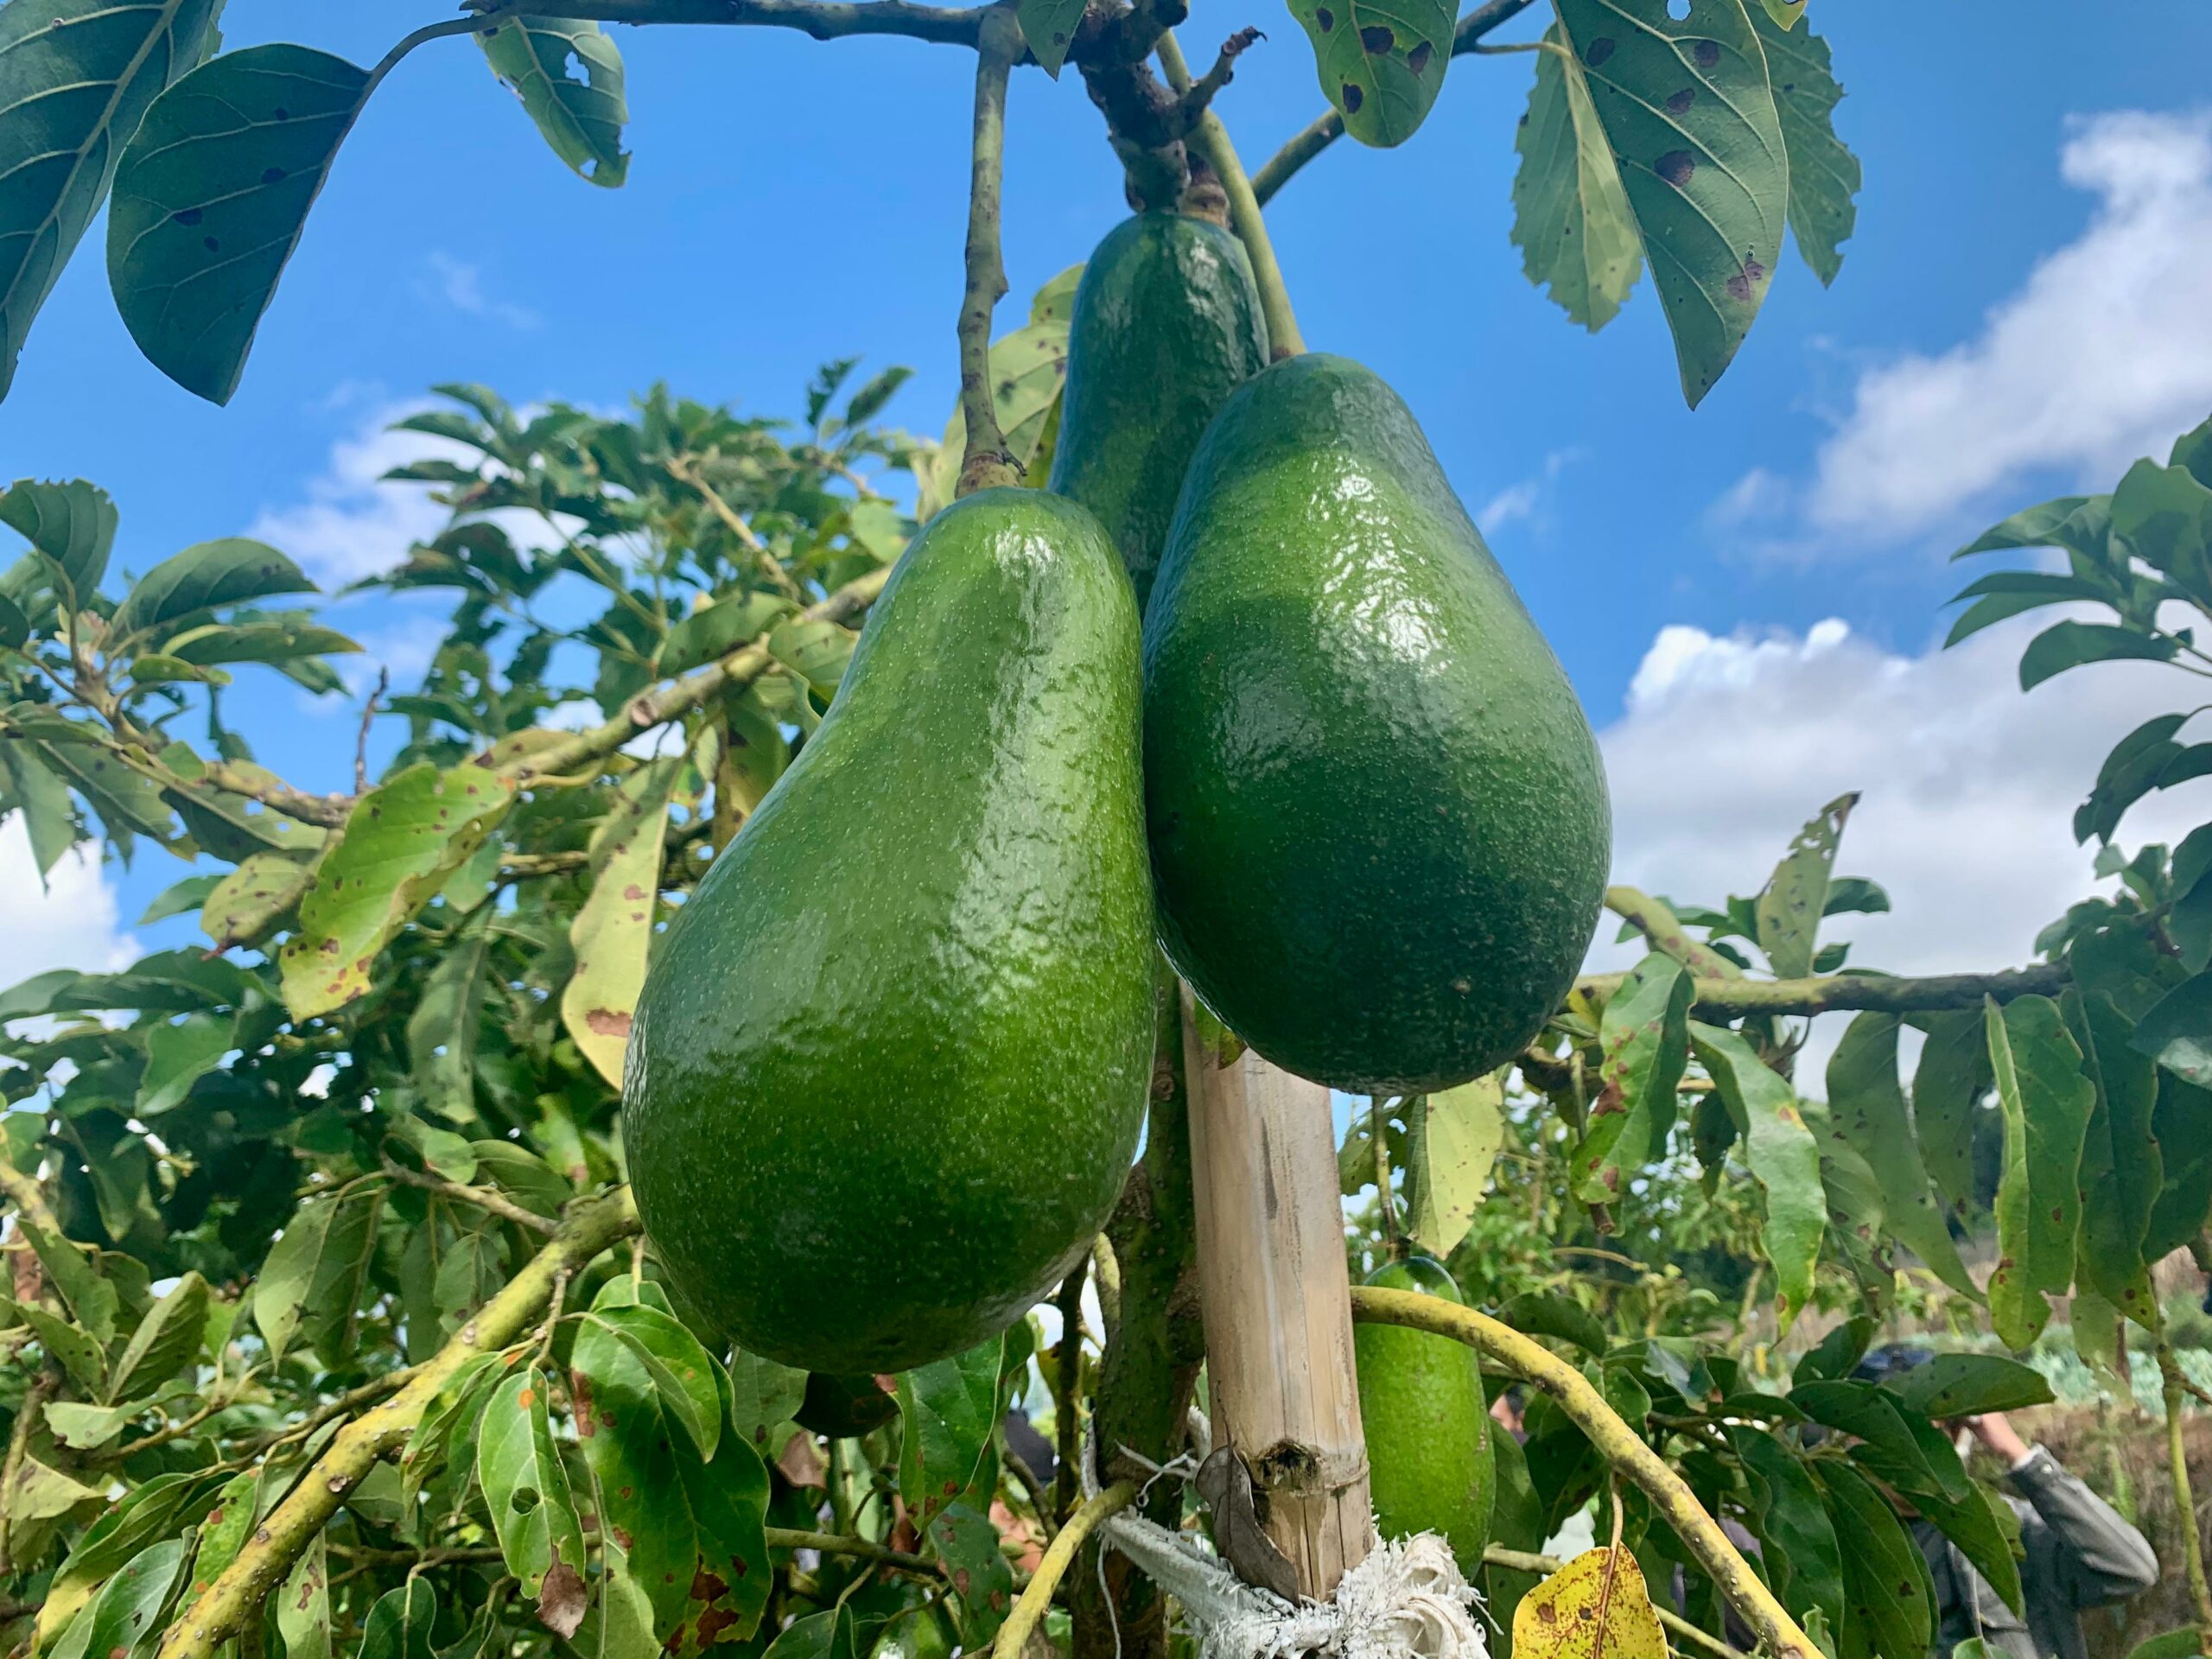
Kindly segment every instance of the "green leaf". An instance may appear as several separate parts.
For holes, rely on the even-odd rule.
[[[316,591],[315,585],[289,557],[275,549],[254,540],[234,537],[198,543],[162,562],[134,584],[111,625],[110,640],[162,627],[219,607],[280,594]]]
[[[493,910],[487,906],[451,933],[423,985],[422,995],[405,1027],[411,1074],[425,1106],[458,1125],[476,1122],[475,1065]]]
[[[9,187],[0,203],[0,397],[5,397],[31,323],[105,197],[117,153],[156,95],[177,76],[200,61],[211,44],[222,0],[162,0],[122,8],[105,0],[30,0],[0,8],[0,155],[8,157]]]
[[[166,888],[149,903],[136,925],[143,927],[178,915],[199,912],[224,878],[220,873],[209,874],[186,877]]]
[[[21,1308],[22,1316],[48,1354],[60,1363],[80,1390],[97,1398],[105,1393],[106,1372],[105,1359],[99,1344],[81,1329],[39,1307],[24,1304]]]
[[[359,653],[363,648],[351,638],[334,630],[312,624],[298,613],[283,613],[251,622],[200,625],[163,640],[162,653],[181,662],[200,665],[255,663],[277,666],[297,677],[302,666],[313,660],[310,690],[342,690],[335,674],[317,660],[324,656]]]
[[[1696,407],[1726,370],[1756,317],[1777,261],[1789,194],[1787,152],[1761,47],[1740,0],[1692,0],[1681,22],[1671,17],[1669,0],[1558,0],[1557,10],[1609,141],[1673,334],[1686,398]]]
[[[1510,1299],[1501,1310],[1501,1318],[1513,1329],[1528,1335],[1548,1337],[1579,1346],[1592,1356],[1602,1355],[1609,1344],[1603,1324],[1580,1304],[1560,1294],[1529,1290]]]
[[[443,772],[425,763],[410,767],[358,799],[339,839],[327,848],[315,866],[314,884],[299,903],[299,928],[279,952],[285,1002],[296,1019],[332,1012],[366,990],[378,954],[402,925],[470,857],[504,816],[513,797],[512,781],[468,763]]]
[[[49,1586],[38,1618],[37,1644],[45,1652],[92,1599],[101,1585],[147,1548],[172,1532],[211,1483],[203,1472],[162,1473],[130,1490],[96,1519],[79,1539]]]
[[[233,1561],[258,1522],[264,1474],[266,1466],[238,1473],[223,1485],[200,1522],[188,1594],[196,1599]]]
[[[2082,1212],[2076,1249],[2078,1280],[2148,1326],[2158,1319],[2143,1247],[2164,1182],[2163,1158],[2152,1128],[2158,1086],[2155,1062],[2129,1046],[2133,1027],[2107,994],[2069,995],[2063,1007],[2083,1058],[2083,1071],[2095,1091],[2081,1162]]]
[[[2202,1087],[2212,1086],[2212,973],[2199,972],[2170,991],[2142,1016],[2133,1034],[2133,1046],[2188,1083]]]
[[[283,923],[312,883],[314,874],[308,865],[277,853],[252,854],[218,882],[200,912],[200,926],[219,950],[262,943]]]
[[[2202,1651],[2202,1632],[2199,1626],[2190,1624],[2176,1630],[2152,1637],[2136,1644],[2126,1656],[2126,1659],[2196,1659]]]
[[[897,1398],[904,1427],[899,1471],[899,1491],[909,1512],[922,1522],[940,1513],[976,1484],[999,1420],[999,1380],[1007,1338],[1002,1334],[951,1357],[898,1375]]]
[[[499,1355],[480,1354],[468,1360],[443,1382],[422,1416],[399,1459],[401,1508],[406,1513],[414,1514],[422,1489],[455,1453],[457,1432],[471,1429],[480,1416],[486,1396],[504,1365]],[[588,1433],[579,1419],[579,1435]]]
[[[155,1389],[198,1358],[203,1340],[208,1302],[208,1287],[198,1271],[188,1271],[143,1317],[127,1345],[111,1368],[110,1399],[128,1399],[134,1391]]]
[[[1032,55],[1051,77],[1057,79],[1085,8],[1085,0],[1017,0],[1016,16]]]
[[[1840,1659],[1882,1659],[1883,1656],[1925,1655],[1931,1641],[1934,1595],[1926,1561],[1886,1500],[1856,1470],[1835,1462],[1822,1462],[1817,1471],[1841,1552],[1848,1613],[1839,1630]]]
[[[1775,1434],[1738,1424],[1726,1430],[1731,1445],[1743,1465],[1751,1490],[1753,1522],[1764,1546],[1761,1557],[1785,1606],[1802,1616],[1807,1608],[1818,1608],[1834,1629],[1843,1623],[1845,1594],[1842,1561],[1837,1538],[1818,1488],[1797,1457]]]
[[[1408,1233],[1423,1249],[1442,1260],[1464,1239],[1490,1183],[1492,1168],[1505,1136],[1503,1071],[1414,1098],[1407,1109],[1407,1201]]]
[[[690,613],[671,627],[660,654],[659,665],[664,674],[679,673],[725,656],[757,637],[791,609],[789,602],[777,594],[755,592],[734,594]]]
[[[1936,1198],[1906,1108],[1898,1075],[1897,1020],[1893,1015],[1870,1013],[1856,1015],[1829,1064],[1827,1077],[1830,1117],[1847,1144],[1862,1158],[1879,1185],[1887,1230],[1947,1286],[1978,1300],[1980,1294],[1963,1265],[1948,1228],[1946,1206]]]
[[[859,1659],[852,1612],[842,1601],[830,1609],[798,1618],[779,1633],[763,1655],[761,1659]]]
[[[1859,162],[1835,133],[1832,115],[1844,92],[1834,79],[1827,41],[1812,32],[1804,17],[1804,1],[1764,0],[1764,4],[1747,10],[1765,54],[1789,164],[1788,223],[1803,257],[1824,285],[1832,284],[1843,262],[1839,245],[1853,235],[1856,217],[1855,198],[1864,180]]]
[[[2064,671],[2092,662],[2119,660],[2171,661],[2179,649],[2173,640],[2154,637],[2125,626],[2067,620],[2057,623],[2037,636],[2023,652],[2018,671],[2020,688],[2025,691]]]
[[[1990,1084],[1988,1053],[1980,1013],[1963,1011],[1936,1014],[1929,1019],[1911,1090],[1912,1121],[1927,1171],[1955,1211],[1963,1214],[1974,1201],[1973,1135],[1976,1110]]]
[[[2095,1090],[2082,1071],[2082,1056],[2053,1001],[2027,995],[1999,1009],[1993,999],[1985,1003],[1985,1024],[2005,1131],[2003,1169],[1995,1203],[1999,1257],[1987,1289],[1993,1323],[2000,1339],[2017,1350],[2033,1341],[2049,1318],[2046,1294],[2063,1294],[2072,1282],[2075,1236],[2080,1217],[2079,1170]]]
[[[523,17],[505,19],[489,30],[473,31],[496,74],[518,94],[527,113],[558,156],[584,180],[604,188],[618,188],[625,182],[629,156],[620,145],[628,118],[623,63],[618,48],[596,22]]]
[[[1920,1493],[1914,1497],[1916,1507],[1961,1553],[2015,1613],[2024,1613],[2020,1563],[2013,1553],[2010,1512],[2000,1508],[2003,1500],[1977,1483],[1964,1499],[1955,1501]]]
[[[691,1332],[671,1315],[646,1305],[608,1307],[588,1317],[606,1325],[640,1364],[654,1389],[663,1412],[686,1433],[703,1461],[712,1461],[719,1442],[722,1413],[715,1363]]]
[[[957,1589],[951,1599],[963,1651],[974,1653],[986,1649],[1012,1605],[1014,1587],[1011,1567],[999,1548],[998,1529],[983,1513],[964,1502],[952,1504],[930,1522],[926,1535]]]
[[[115,1338],[118,1300],[117,1291],[73,1240],[51,1236],[35,1224],[23,1224],[21,1230],[54,1286],[60,1293],[71,1315],[100,1348],[105,1348]]]
[[[162,1633],[163,1615],[186,1577],[194,1539],[188,1531],[184,1536],[151,1545],[112,1577],[55,1649],[52,1659],[134,1659],[150,1651]]]
[[[288,1659],[331,1659],[332,1649],[326,1535],[318,1529],[274,1599],[278,1631]]]
[[[593,883],[569,931],[576,965],[560,999],[563,1024],[583,1056],[610,1085],[620,1090],[632,1015],[645,982],[658,906],[670,791],[677,779],[680,761],[672,758],[640,769],[624,781],[615,807],[594,828],[588,849]]]
[[[149,1402],[141,1399],[117,1406],[63,1402],[48,1402],[43,1408],[44,1419],[56,1439],[64,1446],[78,1451],[94,1452],[111,1442],[127,1424],[148,1409]]]
[[[598,1605],[587,1616],[575,1642],[578,1650],[598,1659],[657,1659],[660,1645],[656,1634],[656,1613],[651,1599],[629,1566],[627,1553],[610,1540],[601,1544],[602,1569]]]
[[[0,811],[16,810],[23,815],[35,866],[42,884],[53,867],[79,842],[79,831],[67,786],[29,744],[0,739]]]
[[[365,1624],[359,1659],[435,1659],[431,1636],[437,1610],[435,1589],[428,1579],[410,1574],[402,1586],[386,1592],[370,1609]]]
[[[1343,118],[1345,132],[1363,144],[1386,149],[1402,143],[1419,128],[1438,96],[1452,54],[1455,18],[1452,6],[1439,0],[1289,0],[1291,12],[1305,29],[1313,50],[1321,92]]]
[[[253,1286],[252,1313],[272,1357],[281,1357],[303,1330],[310,1336],[350,1321],[353,1308],[351,1288],[373,1243],[374,1224],[382,1205],[382,1191],[370,1185],[328,1197],[309,1198],[289,1214],[283,1234],[269,1251]]]
[[[1692,1021],[1688,1030],[1699,1057],[1745,1139],[1745,1160],[1764,1192],[1765,1215],[1761,1243],[1777,1274],[1776,1312],[1783,1332],[1809,1301],[1827,1214],[1819,1148],[1803,1119],[1790,1084],[1763,1064],[1741,1034]]]
[[[136,1115],[142,1118],[157,1117],[183,1103],[195,1081],[216,1067],[236,1046],[236,1019],[197,1013],[183,1016],[180,1023],[152,1025],[146,1033],[147,1064],[135,1103]]]
[[[118,512],[106,492],[84,480],[51,482],[24,479],[0,494],[0,520],[22,534],[45,560],[41,574],[60,583],[62,602],[82,610],[97,591],[106,569],[118,525]],[[24,112],[5,102],[12,70],[9,37],[29,8],[0,10],[0,148],[4,148],[5,132]],[[0,302],[0,397],[4,395],[21,334],[11,332],[13,315],[9,305]],[[43,14],[47,20],[88,10],[86,0],[67,0]],[[213,0],[199,0],[198,10],[209,10]],[[9,238],[0,232],[0,250],[5,250]],[[0,224],[4,224],[7,208],[0,206]],[[10,597],[22,601],[27,593],[17,590]],[[164,9],[174,13],[179,6],[174,2]]]
[[[1971,1415],[2011,1412],[2052,1402],[2050,1383],[2033,1368],[2002,1356],[1946,1352],[1885,1380],[1881,1386],[1926,1417],[1937,1421]]]
[[[135,831],[164,841],[173,834],[174,817],[157,785],[110,750],[85,743],[40,742],[35,749],[45,766],[77,790],[97,813],[111,837],[120,839]]]
[[[1599,121],[1580,69],[1554,22],[1536,56],[1535,81],[1515,141],[1520,160],[1513,187],[1513,242],[1522,250],[1524,274],[1565,310],[1570,320],[1595,333],[1615,316],[1643,270],[1643,249],[1607,138]]]
[[[1605,1005],[1599,1027],[1600,1092],[1590,1109],[1586,1128],[1575,1156],[1574,1180],[1577,1196],[1593,1203],[1617,1200],[1625,1179],[1642,1171],[1664,1152],[1675,1113],[1676,1090],[1688,1057],[1688,1014],[1694,994],[1690,977],[1675,960],[1655,951],[1646,956]]]
[[[219,405],[234,393],[254,336],[337,153],[377,80],[344,59],[291,43],[269,43],[222,54],[181,78],[156,100],[123,154],[115,175],[107,249],[111,284],[125,325],[149,361],[185,388]]]
[[[566,1472],[552,1440],[547,1408],[548,1382],[534,1365],[507,1378],[492,1392],[479,1433],[477,1472],[506,1567],[521,1583],[524,1594],[535,1599],[560,1593],[558,1573],[581,1577],[584,1560],[582,1538]]]
[[[851,657],[857,636],[851,631],[828,621],[791,619],[779,624],[770,632],[766,643],[770,655],[800,675],[825,701],[836,695]]]
[[[730,1422],[736,1432],[766,1456],[772,1431],[793,1419],[803,1402],[809,1374],[740,1348],[733,1351],[728,1374],[731,1387]]]
[[[2212,578],[2208,578],[2208,543],[2212,543],[2212,490],[2182,466],[2163,467],[2145,458],[2133,463],[2112,498],[2112,528],[2134,554],[2199,600],[2212,598]]]
[[[1859,796],[1852,792],[1832,802],[1802,828],[1759,895],[1755,910],[1758,942],[1778,978],[1799,978],[1812,973],[1820,919],[1825,915],[1829,879],[1840,839]]]
[[[102,1490],[82,1484],[72,1477],[50,1467],[34,1456],[26,1455],[0,1498],[0,1508],[16,1522],[59,1517],[85,1503],[103,1500],[105,1495]]]

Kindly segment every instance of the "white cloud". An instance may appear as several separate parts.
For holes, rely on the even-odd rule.
[[[486,294],[480,266],[460,260],[441,250],[427,254],[416,285],[417,293],[425,297],[437,299],[469,315],[485,318],[521,331],[534,330],[543,321],[537,312],[525,306]]]
[[[1495,537],[1501,530],[1515,523],[1537,519],[1560,470],[1580,454],[1577,449],[1567,448],[1548,453],[1539,473],[1518,481],[1498,493],[1474,515],[1478,526],[1485,537]]]
[[[2164,454],[2172,439],[2212,409],[2212,113],[2120,111],[2075,121],[2060,157],[2065,181],[2099,198],[2090,221],[2075,239],[2040,259],[2018,288],[1990,308],[1978,334],[1936,356],[1910,352],[1864,371],[1837,429],[1821,447],[1802,500],[1811,529],[1822,541],[1891,539],[1925,531],[1959,530],[1969,507],[2007,509],[2037,471],[2055,471],[2084,487],[2107,489],[2136,456]],[[1776,514],[1793,493],[1755,472],[1715,505],[1716,523]]]
[[[56,862],[41,888],[23,818],[19,812],[0,821],[0,938],[7,941],[8,983],[53,969],[65,967],[109,972],[128,964],[140,954],[137,944],[120,928],[116,893],[107,881],[96,842],[79,843]]]
[[[385,471],[406,462],[433,458],[469,461],[476,457],[459,444],[423,434],[386,430],[392,422],[423,407],[419,404],[388,404],[372,411],[352,434],[334,443],[323,473],[307,482],[304,501],[264,510],[248,533],[291,555],[325,588],[342,586],[400,564],[413,544],[435,535],[448,523],[448,510],[432,502],[423,485],[380,481]]]
[[[1690,626],[1662,628],[1637,670],[1623,717],[1602,734],[1616,817],[1615,880],[1686,902],[1719,904],[1728,893],[1756,893],[1799,827],[1825,804],[1850,791],[1862,793],[1843,838],[1839,871],[1882,882],[1895,905],[1889,915],[1837,918],[1823,937],[1853,941],[1853,963],[1911,975],[1995,969],[2029,962],[2036,933],[2094,888],[2090,849],[2074,843],[2069,820],[2111,745],[2144,719],[2193,702],[2177,675],[2152,664],[2092,665],[2023,696],[2015,678],[2019,647],[2043,621],[2031,618],[1991,629],[1954,651],[1906,657],[1883,649],[1830,619],[1805,632],[1717,637]],[[2212,783],[2152,797],[2122,823],[2125,845],[2173,839],[2212,814]],[[1802,1074],[1810,1084],[1844,1022],[1829,1018]],[[1596,960],[1624,966],[1635,950],[1612,946],[1607,925]]]

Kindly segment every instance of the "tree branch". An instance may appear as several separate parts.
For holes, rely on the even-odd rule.
[[[907,0],[531,0],[529,9],[532,16],[598,21],[609,23],[765,26],[794,29],[818,41],[855,35],[898,35],[934,43],[976,46],[988,7],[945,7],[912,3]]]
[[[1216,95],[1233,79],[1235,60],[1256,41],[1265,38],[1263,32],[1249,26],[1228,37],[1219,49],[1216,60],[1206,74],[1182,91],[1173,111],[1173,123],[1178,137],[1186,137],[1192,132]]]
[[[1732,961],[1691,938],[1667,906],[1632,887],[1616,886],[1606,888],[1603,899],[1605,907],[1643,932],[1653,948],[1685,963],[1701,976],[1719,980],[1732,980],[1743,977],[1743,969]]]
[[[2038,963],[2023,969],[1916,978],[1843,975],[1774,981],[1694,977],[1693,1009],[1711,1015],[1812,1015],[1827,1012],[1870,1011],[1902,1014],[1976,1007],[1986,995],[2005,1002],[2025,995],[2056,996],[2072,982],[2069,969],[2063,963]],[[1589,976],[1577,982],[1577,992],[1602,999],[1619,988],[1626,975]]]
[[[1314,159],[1344,134],[1341,113],[1332,108],[1316,119],[1286,143],[1252,178],[1257,201],[1263,206],[1306,164]],[[1454,30],[1450,55],[1456,56],[1475,52],[1486,35],[1529,8],[1534,0],[1487,0],[1459,18]]]
[[[1245,246],[1268,327],[1272,355],[1279,359],[1302,354],[1306,350],[1259,205],[1225,128],[1211,108],[1200,111],[1192,130],[1192,143],[1217,175],[1228,200],[1231,225]],[[1172,33],[1163,33],[1156,45],[1160,63],[1169,84],[1179,94],[1187,95],[1194,87],[1188,67]]]
[[[1010,67],[1022,49],[1020,29],[1012,10],[996,5],[987,10],[977,46],[969,209],[965,248],[965,285],[957,329],[961,376],[961,406],[965,429],[964,454],[955,496],[963,497],[982,489],[1020,484],[1020,470],[1007,445],[998,420],[989,363],[989,336],[995,304],[1008,289],[1001,256],[1001,218],[1006,102]]]
[[[1084,1543],[1103,1522],[1134,1501],[1139,1491],[1137,1483],[1125,1479],[1104,1489],[1084,1503],[1060,1529],[993,1642],[990,1659],[1020,1659],[1032,1634],[1037,1630],[1058,1586]]]
[[[404,1443],[444,1382],[478,1354],[498,1351],[527,1330],[556,1285],[615,1242],[637,1231],[639,1224],[626,1187],[574,1205],[555,1238],[392,1397],[340,1429],[321,1457],[252,1535],[229,1567],[162,1634],[158,1659],[211,1659],[225,1643],[245,1629],[348,1495],[380,1460]]]
[[[767,1527],[765,1539],[771,1548],[811,1548],[823,1554],[849,1555],[906,1573],[938,1580],[944,1578],[944,1569],[940,1562],[887,1547],[854,1535]]]
[[[1690,1487],[1611,1407],[1580,1371],[1533,1339],[1478,1312],[1418,1293],[1356,1286],[1351,1292],[1354,1319],[1402,1326],[1456,1339],[1484,1353],[1549,1394],[1614,1471],[1636,1482],[1729,1603],[1761,1639],[1762,1649],[1784,1659],[1821,1659],[1821,1653],[1700,1503]]]

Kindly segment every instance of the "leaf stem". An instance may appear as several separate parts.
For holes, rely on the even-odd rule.
[[[978,36],[969,217],[964,253],[966,280],[957,329],[965,443],[956,499],[990,487],[1020,484],[1021,470],[1007,447],[997,415],[989,362],[989,336],[995,304],[1008,289],[1000,249],[1006,99],[1011,64],[1023,48],[1019,23],[1011,10],[996,3],[986,10]]]

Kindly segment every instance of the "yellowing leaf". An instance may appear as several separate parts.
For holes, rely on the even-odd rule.
[[[669,791],[680,763],[665,760],[634,773],[624,784],[621,802],[594,831],[589,855],[596,873],[590,893],[569,929],[577,966],[561,998],[563,1022],[585,1057],[608,1083],[619,1088],[632,1016],[645,979],[659,882]]]
[[[1668,1659],[1664,1636],[1638,1564],[1629,1552],[1600,1547],[1581,1554],[1524,1597],[1514,1613],[1512,1650],[1516,1659]]]

